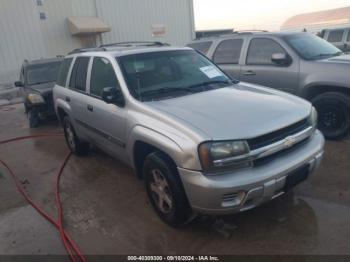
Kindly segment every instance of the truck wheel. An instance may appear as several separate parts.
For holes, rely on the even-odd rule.
[[[160,152],[155,152],[148,155],[145,159],[143,167],[143,172],[145,180],[146,190],[151,203],[157,214],[163,221],[172,226],[177,227],[185,224],[190,221],[192,212],[183,188],[182,183],[178,174],[176,167],[170,159]]]
[[[35,128],[39,126],[40,124],[40,118],[38,112],[34,109],[33,108],[28,111],[29,124],[30,128]]]
[[[73,153],[79,156],[87,154],[87,153],[89,149],[89,143],[83,142],[79,139],[72,125],[68,116],[65,116],[63,120],[63,125],[65,137],[68,146],[72,153]]]
[[[318,113],[318,127],[322,132],[327,139],[339,139],[345,137],[349,133],[350,129],[350,97],[344,94],[335,92],[329,92],[318,95],[312,101],[312,103],[315,107]]]

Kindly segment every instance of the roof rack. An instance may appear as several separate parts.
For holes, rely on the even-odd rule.
[[[248,34],[261,33],[265,33],[269,31],[266,30],[242,30],[238,31],[233,31],[232,33],[228,34],[223,34],[219,36],[229,36],[233,34],[233,35],[238,34]]]
[[[157,42],[137,41],[132,41],[134,42],[123,42],[107,44],[100,45],[99,47],[85,48],[79,48],[75,49],[68,53],[68,55],[74,54],[87,52],[92,51],[107,51],[114,47],[128,47],[147,46],[149,47],[154,46],[169,46],[171,45],[167,43]]]
[[[265,32],[269,32],[266,30],[258,30],[254,29],[252,30],[244,30],[234,31],[234,33],[252,33]]]
[[[79,48],[75,49],[68,53],[68,55],[80,53],[92,51],[106,51],[106,49],[102,47],[97,47],[93,48]]]
[[[124,46],[128,47],[135,46],[169,46],[169,44],[167,43],[158,42],[146,41],[131,41],[129,42],[121,42],[108,44],[100,45],[100,48],[108,47],[119,46]]]
[[[211,39],[215,38],[214,39],[218,37],[229,36],[241,34],[249,34],[260,33],[258,32],[265,33],[270,31],[264,30],[240,30],[238,31],[234,31],[231,33],[222,34],[214,35],[209,36],[199,37],[193,40],[200,40]]]

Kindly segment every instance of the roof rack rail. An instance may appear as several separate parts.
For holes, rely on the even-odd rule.
[[[242,30],[238,31],[233,31],[232,33],[228,34],[223,34],[219,36],[229,36],[237,34],[249,34],[260,33],[258,32],[265,33],[269,31],[266,30]]]
[[[101,48],[107,47],[120,46],[168,46],[171,44],[161,42],[143,41],[130,41],[126,42],[121,42],[108,44],[104,44],[99,46]]]
[[[106,51],[106,49],[102,47],[97,47],[93,48],[79,48],[75,49],[68,53],[68,55],[80,53],[91,51]]]
[[[249,33],[264,32],[269,32],[266,30],[258,30],[254,29],[252,30],[242,30],[234,31],[234,33]]]

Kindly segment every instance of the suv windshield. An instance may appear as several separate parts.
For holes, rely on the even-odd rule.
[[[137,99],[142,101],[162,99],[186,95],[197,92],[200,92],[231,85],[232,81],[219,69],[205,57],[192,50],[179,50],[177,51],[169,51],[153,52],[124,56],[117,58],[120,64],[129,89],[132,95]]]
[[[339,55],[343,52],[337,48],[323,39],[317,36],[311,34],[305,33],[300,34],[288,35],[283,37],[286,42],[302,57],[307,60],[314,60],[327,58]]]
[[[52,82],[56,82],[58,74],[61,63],[60,61],[56,61],[58,62],[53,62],[49,63],[32,65],[28,66],[26,76],[28,86],[29,85],[36,85],[44,83]]]

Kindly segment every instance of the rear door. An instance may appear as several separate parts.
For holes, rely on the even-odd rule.
[[[81,57],[77,57],[73,66],[71,74],[67,91],[64,98],[71,108],[71,113],[70,117],[74,124],[74,126],[77,131],[79,136],[87,136],[87,130],[84,125],[81,124],[87,116],[86,115],[86,108],[87,104],[86,100],[87,96],[87,75],[90,58],[91,57],[83,56]]]
[[[243,44],[244,40],[242,39],[239,38],[235,39],[226,39],[221,41],[217,46],[213,54],[212,59],[214,63],[215,63],[225,72],[231,77],[236,79],[240,79],[240,73],[241,67],[239,64]]]
[[[109,87],[121,90],[114,68],[113,64],[109,59],[102,57],[94,57],[92,62],[90,78],[89,79],[89,92],[90,96],[86,98],[86,108],[84,108],[86,115],[88,116],[85,123],[89,130],[89,135],[96,145],[105,151],[122,160],[126,159],[125,147],[126,133],[125,135],[126,121],[125,117],[126,113],[125,108],[114,104],[107,104],[102,98],[102,92],[104,88]]]
[[[283,46],[274,39],[263,37],[251,38],[248,48],[244,65],[242,65],[240,80],[243,81],[257,84],[281,90],[286,92],[295,93],[298,91],[299,65],[299,61],[296,57],[289,66],[283,66],[275,64],[271,60],[273,54],[278,53],[282,53],[289,54]]]

